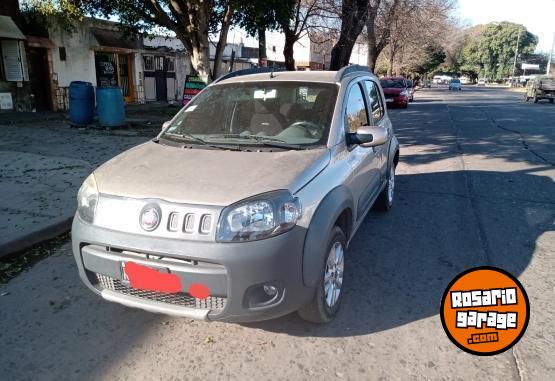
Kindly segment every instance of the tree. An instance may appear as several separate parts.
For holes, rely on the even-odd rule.
[[[294,49],[294,44],[300,39],[309,33],[309,29],[315,30],[319,27],[311,22],[316,19],[326,17],[328,12],[326,10],[324,0],[294,0],[289,2],[291,4],[288,11],[282,13],[281,17],[277,18],[285,37],[285,41],[283,53],[285,58],[285,65],[288,70],[295,70]]]
[[[448,29],[450,25],[450,19],[449,15],[454,6],[453,0],[400,0],[395,9],[390,14],[388,40],[388,56],[389,60],[388,71],[388,76],[393,74],[396,57],[405,58],[405,50],[410,52],[424,49],[428,46],[439,44],[442,37]],[[400,67],[405,63],[401,60],[397,60]]]
[[[367,65],[373,70],[375,70],[378,57],[387,44],[391,30],[391,25],[400,1],[401,0],[370,0],[368,4],[368,15],[364,37],[366,39],[368,52],[368,58]]]
[[[461,71],[470,73],[474,76],[482,76],[494,80],[500,80],[509,76],[512,74],[516,50],[518,40],[518,53],[521,59],[533,53],[537,44],[538,38],[527,30],[523,25],[507,22],[491,23],[484,25],[480,25],[470,28],[465,31],[464,43],[460,52],[460,65]]]
[[[408,71],[422,75],[430,73],[434,70],[445,61],[446,55],[444,49],[438,44],[428,44],[418,51],[418,56],[407,67]]]
[[[220,75],[221,60],[227,37],[235,13],[241,0],[31,0],[35,5],[34,9],[45,15],[55,11],[63,13],[66,8],[79,10],[78,14],[65,14],[70,20],[87,15],[108,17],[117,16],[125,32],[147,33],[156,27],[161,27],[174,33],[191,55],[192,66],[207,83]],[[210,44],[209,37],[210,33],[218,35],[213,71],[210,67]]]
[[[349,60],[355,43],[364,28],[368,15],[368,6],[369,0],[342,0],[341,13],[341,25],[339,37],[331,52],[330,70],[339,70],[340,68],[349,64]]]

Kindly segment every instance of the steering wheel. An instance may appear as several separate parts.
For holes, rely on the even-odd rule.
[[[308,137],[315,138],[320,137],[318,136],[321,131],[321,127],[318,125],[314,123],[309,121],[302,120],[293,123],[287,127],[287,129],[294,128],[302,127],[306,132],[308,136]]]

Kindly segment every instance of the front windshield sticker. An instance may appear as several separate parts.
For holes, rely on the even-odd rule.
[[[275,89],[271,89],[273,90],[255,90],[254,93],[254,98],[257,99],[263,99],[263,100],[276,98],[277,94],[277,90]]]

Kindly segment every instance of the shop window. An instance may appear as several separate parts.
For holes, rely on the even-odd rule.
[[[150,55],[145,55],[143,56],[144,66],[144,71],[154,71],[154,56]]]
[[[2,40],[1,43],[2,58],[3,64],[4,77],[6,81],[12,81],[17,82],[29,80],[27,62],[24,43],[23,41],[9,40]]]
[[[175,58],[173,57],[166,57],[166,61],[167,69],[168,72],[175,72]]]
[[[66,61],[66,51],[65,47],[59,47],[59,57],[60,61]]]

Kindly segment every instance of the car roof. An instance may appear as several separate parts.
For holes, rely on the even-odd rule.
[[[336,79],[337,71],[276,71],[272,73],[265,72],[265,73],[248,74],[224,79],[218,82],[218,84],[240,83],[247,82],[272,81],[294,81],[315,82],[336,83]]]

